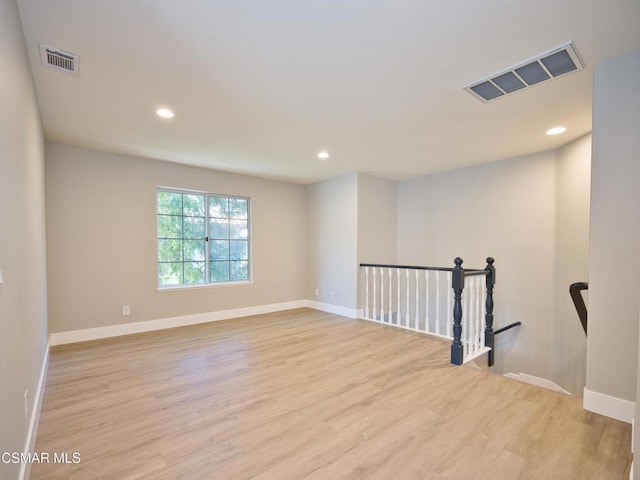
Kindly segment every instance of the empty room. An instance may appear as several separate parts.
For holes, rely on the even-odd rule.
[[[375,1],[162,1],[0,0],[0,480],[185,479],[640,479],[633,457],[640,445],[640,335],[640,27],[638,0],[509,2]]]

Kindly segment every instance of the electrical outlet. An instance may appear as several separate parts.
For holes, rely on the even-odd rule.
[[[319,296],[319,289],[316,288],[315,291],[315,295],[316,297]]]
[[[334,292],[332,291],[329,292],[329,296],[332,300],[334,297]]]
[[[122,315],[125,316],[129,316],[130,314],[130,306],[128,305],[123,305],[122,308]]]
[[[28,420],[29,410],[29,393],[27,389],[24,393],[24,420]]]

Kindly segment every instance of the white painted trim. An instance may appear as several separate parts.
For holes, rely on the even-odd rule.
[[[30,452],[34,452],[39,422],[45,387],[49,361],[50,343],[48,343],[45,351],[39,379],[35,394],[31,408],[31,414],[23,453],[26,455]],[[26,480],[30,478],[31,463],[22,463],[19,473],[18,480]]]
[[[550,380],[543,378],[534,376],[520,372],[519,374],[511,373],[504,374],[504,377],[510,378],[516,380],[561,393],[572,396],[572,394],[555,383]]]
[[[635,415],[636,403],[590,390],[585,387],[584,392],[583,405],[584,409],[596,413],[625,422],[630,424]]]
[[[174,317],[152,320],[70,331],[50,333],[50,342],[51,346],[67,344],[139,333],[224,320],[299,308],[307,307],[307,300],[298,300],[287,302],[249,307]]]
[[[359,318],[359,310],[351,308],[325,303],[309,300],[306,301],[306,307],[334,314],[346,317],[355,319]]]

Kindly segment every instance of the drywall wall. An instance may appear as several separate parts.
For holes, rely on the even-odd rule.
[[[358,172],[358,234],[357,249],[358,263],[397,264],[397,182]],[[358,292],[358,304],[362,306],[364,273],[359,269],[360,288]]]
[[[46,143],[47,233],[49,275],[49,326],[53,333],[119,324],[300,300],[305,298],[306,272],[306,200],[304,186],[170,163],[114,154],[53,143]],[[156,186],[163,186],[251,197],[251,218],[253,283],[244,285],[216,286],[157,292],[156,239]],[[132,315],[125,317],[121,315],[123,305],[130,305]]]
[[[551,359],[556,346],[553,339],[554,299],[556,176],[557,152],[545,152],[402,182],[398,186],[398,262],[404,264],[450,266],[456,256],[463,257],[466,267],[483,268],[486,256],[495,256],[496,277],[495,300],[495,328],[520,320],[524,325],[501,335],[496,339],[496,373],[521,372],[553,380]]]
[[[636,377],[638,346],[638,306],[640,298],[640,256],[638,252],[640,240],[640,93],[637,80],[640,76],[640,51],[596,66],[594,84],[592,181],[591,189],[589,302],[589,333],[587,343],[587,390],[632,402],[636,400]]]
[[[24,419],[24,392],[29,391],[30,415],[32,411],[47,344],[47,328],[44,185],[44,160],[42,128],[16,3],[12,0],[0,0],[0,152],[0,264],[3,280],[0,286],[0,453],[22,452],[27,441],[29,422]],[[21,465],[0,462],[0,479],[17,479]]]
[[[397,260],[397,182],[380,178],[369,174],[358,173],[358,263],[378,263],[395,264]]]
[[[308,270],[307,291],[307,298],[314,301],[354,310],[357,308],[357,291],[358,257],[357,253],[358,241],[358,173],[353,173],[312,184],[307,186],[307,219],[308,227],[307,266]]]
[[[591,135],[587,135],[557,150],[556,179],[556,226],[555,249],[555,315],[551,326],[554,345],[552,363],[552,373],[549,378],[577,396],[581,396],[586,382],[586,337],[569,294],[569,285],[575,282],[588,281],[588,254],[591,156]]]

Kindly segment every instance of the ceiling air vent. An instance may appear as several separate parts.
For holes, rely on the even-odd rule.
[[[41,44],[40,47],[41,59],[43,66],[74,76],[78,76],[79,63],[80,57],[77,55],[47,46]]]
[[[484,102],[490,101],[575,71],[582,70],[584,66],[573,44],[570,42],[562,46],[549,51],[497,73],[484,78],[465,87],[468,92]]]

